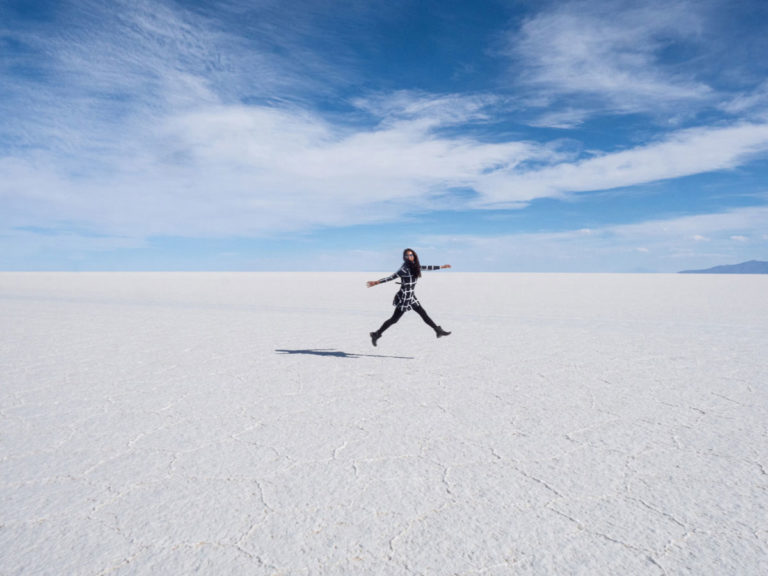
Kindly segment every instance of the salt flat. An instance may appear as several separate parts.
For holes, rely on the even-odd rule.
[[[512,574],[763,575],[768,568],[768,276],[462,274],[452,271],[426,272],[416,292],[432,318],[454,334],[440,340],[411,312],[372,347],[367,335],[390,315],[394,283],[365,289],[365,281],[392,271],[375,274],[234,273],[230,274],[2,273],[0,286],[0,574],[381,574]]]

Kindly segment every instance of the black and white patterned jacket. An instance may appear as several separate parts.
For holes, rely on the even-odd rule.
[[[392,275],[382,279],[378,280],[378,284],[390,281],[398,277],[401,279],[401,286],[393,301],[393,305],[404,311],[411,310],[413,305],[421,306],[414,293],[417,279],[411,272],[408,263],[403,263],[400,269]],[[421,265],[421,270],[427,271],[438,270],[442,267],[433,265]]]

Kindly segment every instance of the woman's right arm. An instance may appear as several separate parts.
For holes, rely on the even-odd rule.
[[[387,282],[392,280],[398,277],[398,272],[395,272],[395,273],[385,278],[378,280],[372,281],[368,281],[367,283],[367,287],[370,287],[369,288],[378,284]]]

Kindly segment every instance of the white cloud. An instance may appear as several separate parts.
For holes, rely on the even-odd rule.
[[[690,2],[575,2],[556,4],[525,21],[519,30],[510,36],[510,53],[518,67],[515,71],[521,82],[552,98],[580,95],[609,105],[613,110],[622,112],[655,111],[675,104],[705,100],[711,96],[711,88],[673,66],[666,65],[660,54],[675,43],[696,42],[704,24],[698,4]],[[581,104],[589,106],[588,100]]]
[[[535,127],[567,129],[575,128],[582,124],[591,114],[587,110],[570,108],[560,110],[556,110],[544,112],[528,121],[528,124]]]
[[[569,162],[527,171],[516,166],[501,169],[478,179],[477,189],[483,195],[476,205],[490,207],[512,202],[522,202],[541,197],[558,197],[569,193],[626,187],[657,181],[734,168],[757,154],[768,152],[768,124],[744,124],[727,127],[689,129],[675,133],[660,142],[575,162]]]
[[[533,157],[550,157],[548,148],[517,142],[489,144],[461,137],[440,137],[433,135],[434,117],[425,124],[421,119],[393,122],[376,129],[356,130],[332,125],[317,116],[301,110],[248,106],[216,106],[174,115],[142,131],[133,126],[124,133],[119,150],[83,151],[78,160],[78,174],[73,175],[70,160],[45,152],[2,159],[5,178],[0,184],[0,197],[10,206],[17,206],[4,215],[15,225],[48,225],[52,220],[69,221],[90,229],[140,235],[248,235],[326,225],[355,224],[392,219],[410,210],[431,208],[433,200],[452,187],[470,186],[485,172],[499,166],[510,166]]]
[[[648,237],[669,241],[688,238],[697,243],[702,237],[712,241],[726,239],[738,233],[751,235],[763,229],[768,221],[768,206],[751,207],[735,209],[718,213],[703,214],[687,216],[666,220],[654,220],[646,222],[612,227],[605,229],[612,234],[627,239],[637,239]]]
[[[742,116],[749,115],[762,118],[764,121],[768,115],[768,79],[757,86],[754,90],[740,93],[726,100],[721,104],[720,108],[726,112]]]
[[[353,104],[357,107],[370,113],[385,123],[405,121],[419,121],[425,126],[442,127],[489,119],[491,112],[490,108],[501,101],[500,97],[488,94],[464,95],[451,94],[443,95],[436,95],[415,91],[402,90],[391,93],[382,93],[354,99]]]
[[[230,105],[207,106],[157,118],[152,125],[127,123],[113,145],[95,149],[83,145],[71,155],[38,151],[1,159],[4,178],[0,186],[7,226],[50,226],[63,221],[94,231],[126,235],[177,235],[188,236],[261,235],[277,231],[378,222],[396,219],[413,210],[520,207],[534,199],[628,186],[733,168],[768,149],[768,124],[745,124],[728,127],[680,131],[661,142],[583,160],[573,160],[572,153],[557,146],[518,141],[487,143],[462,135],[441,135],[436,129],[453,123],[459,115],[472,119],[482,114],[483,106],[474,98],[437,96],[433,106],[425,94],[412,94],[414,104],[409,105],[406,93],[397,93],[391,106],[379,97],[379,109],[395,110],[377,127],[365,129],[334,124],[300,108]],[[446,200],[446,193],[453,188],[473,188],[479,196]]]

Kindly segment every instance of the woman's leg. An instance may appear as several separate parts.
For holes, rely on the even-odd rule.
[[[382,324],[382,326],[375,332],[371,332],[370,335],[372,342],[373,346],[377,346],[377,340],[382,336],[383,332],[393,324],[394,324],[401,318],[405,311],[400,309],[396,307],[394,312],[392,316]]]
[[[426,311],[418,304],[413,304],[412,308],[423,320],[427,324],[435,330],[437,330],[437,326],[434,322],[428,315]]]
[[[432,319],[428,315],[424,309],[418,304],[414,304],[411,308],[415,311],[420,315],[424,322],[434,329],[437,337],[440,338],[440,337],[450,335],[450,332],[445,331],[442,327],[436,325]]]
[[[401,318],[405,311],[400,309],[396,307],[394,312],[392,316],[384,322],[377,332],[376,332],[379,336],[387,329],[392,325],[396,323]]]

